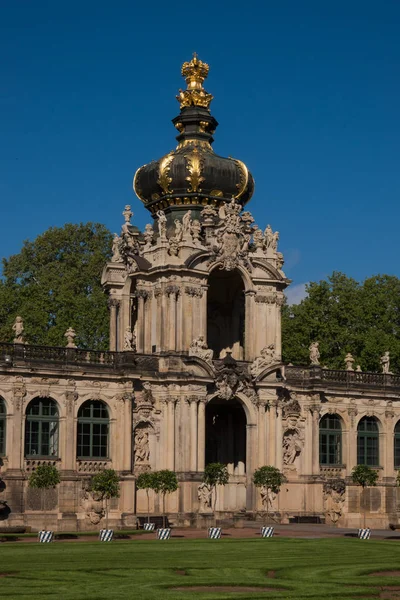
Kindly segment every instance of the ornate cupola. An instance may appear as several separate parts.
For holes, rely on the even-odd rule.
[[[179,91],[177,98],[180,104],[180,114],[172,121],[175,127],[179,131],[177,148],[159,159],[139,168],[135,175],[133,185],[135,192],[154,216],[160,210],[164,210],[170,225],[174,218],[181,216],[190,208],[193,212],[193,216],[197,216],[206,205],[217,207],[234,199],[243,206],[248,202],[254,192],[254,182],[251,174],[244,163],[237,159],[220,157],[212,150],[213,135],[218,123],[210,112],[210,104],[213,98],[202,86],[208,74],[209,66],[197,58],[195,53],[192,60],[182,65],[182,74],[186,81],[187,89]]]

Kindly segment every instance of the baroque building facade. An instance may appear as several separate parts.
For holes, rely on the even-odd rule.
[[[201,480],[207,463],[220,462],[228,466],[229,483],[217,492],[217,517],[233,523],[258,518],[266,507],[280,523],[303,518],[358,528],[364,504],[370,526],[384,526],[398,521],[397,471],[400,467],[400,377],[390,373],[386,362],[382,374],[355,371],[349,355],[345,370],[330,370],[320,366],[317,342],[310,345],[310,366],[284,365],[281,359],[281,308],[289,281],[283,272],[284,257],[278,250],[279,234],[270,227],[259,228],[245,206],[255,190],[252,175],[241,160],[219,157],[211,148],[217,123],[210,111],[211,95],[203,87],[209,67],[195,56],[181,68],[188,88],[179,92],[180,113],[173,121],[178,133],[176,150],[140,168],[134,176],[134,190],[154,219],[142,232],[133,224],[131,206],[125,206],[121,235],[114,237],[112,259],[104,267],[102,282],[110,302],[110,350],[104,353],[76,348],[74,330],[66,331],[66,348],[38,347],[25,344],[22,318],[16,318],[14,344],[0,343],[0,518],[4,524],[42,527],[44,514],[39,493],[28,486],[28,477],[39,464],[51,463],[60,470],[61,484],[45,497],[46,522],[59,531],[93,529],[104,521],[104,503],[89,490],[90,477],[104,468],[114,468],[120,476],[121,496],[111,502],[110,522],[117,527],[132,527],[147,510],[146,492],[136,489],[137,475],[150,470],[170,469],[178,473],[179,489],[166,499],[170,522],[187,526],[207,522],[211,514],[211,493]],[[273,464],[285,474],[285,482],[278,496],[265,494],[251,483],[255,468]],[[356,464],[368,464],[380,473],[377,487],[369,489],[361,501],[360,488],[352,484],[350,474]],[[159,497],[151,493],[151,513],[160,513]]]

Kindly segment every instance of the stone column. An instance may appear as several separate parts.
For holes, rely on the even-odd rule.
[[[190,406],[190,471],[196,472],[197,470],[198,438],[197,433],[198,433],[197,426],[197,398],[193,396],[189,398]]]
[[[265,435],[266,431],[265,418],[265,403],[259,400],[258,409],[258,466],[260,467],[266,465],[266,451],[265,445],[266,439]]]
[[[176,350],[176,297],[179,290],[178,286],[173,285],[169,285],[166,289],[168,296],[168,350]]]
[[[278,294],[276,301],[276,312],[275,316],[276,320],[275,341],[275,347],[276,355],[277,359],[281,359],[282,352],[281,333],[281,308],[284,303],[284,294]]]
[[[173,471],[175,470],[175,406],[176,398],[169,398],[167,401],[167,440],[168,438],[167,447],[167,468]]]
[[[76,466],[76,428],[77,422],[75,418],[75,405],[78,398],[78,393],[74,390],[67,390],[65,393],[65,400],[64,402],[66,410],[66,417],[62,425],[59,422],[59,427],[64,429],[64,438],[63,447],[61,447],[61,437],[60,440],[60,444],[59,453],[62,457],[62,465],[63,469],[71,471],[75,470]]]
[[[8,466],[8,474],[11,471],[19,471],[24,468],[24,400],[26,393],[26,387],[21,378],[21,381],[16,381],[13,385],[13,403],[12,412],[13,416],[12,423],[12,443],[7,446]],[[10,435],[6,433],[9,441],[10,439]],[[9,421],[7,421],[7,425],[10,425]]]
[[[256,500],[255,487],[252,481],[252,477],[254,470],[254,466],[256,451],[256,424],[246,424],[246,477],[247,481],[246,492],[246,507],[249,512],[256,508]]]
[[[358,411],[356,407],[352,405],[348,407],[348,412],[350,419],[350,424],[347,439],[346,473],[347,476],[350,476],[353,467],[357,465],[357,435],[356,418]]]
[[[184,318],[182,309],[183,295],[179,289],[176,299],[176,351],[180,351],[184,350],[183,345],[183,322]]]
[[[385,412],[385,429],[386,433],[385,437],[386,447],[386,460],[384,465],[384,477],[395,477],[396,475],[394,467],[394,425],[393,421],[394,415],[393,409],[390,405]]]
[[[144,331],[144,352],[151,355],[151,348],[152,326],[152,293],[149,291],[144,304],[144,320],[145,324]]]
[[[205,446],[206,442],[205,435],[205,420],[206,402],[206,398],[200,398],[198,406],[198,443],[197,470],[200,472],[204,472],[205,464]]]
[[[255,292],[251,291],[247,291],[245,294],[245,341],[244,356],[244,360],[249,361],[253,361],[255,358],[255,354],[254,343],[253,338],[251,334],[254,330],[253,316],[253,312],[254,300]]]
[[[140,353],[144,353],[144,345],[145,323],[145,304],[144,306],[145,294],[146,294],[144,290],[137,290],[138,304],[138,308],[137,331],[137,351]]]
[[[278,469],[282,471],[283,465],[283,449],[282,444],[283,438],[282,415],[282,408],[277,402],[276,409],[276,447],[275,464]]]
[[[155,323],[155,336],[152,342],[156,347],[157,352],[161,350],[162,346],[162,336],[163,324],[162,301],[162,291],[160,287],[156,287],[154,291],[154,300],[152,318]]]
[[[108,301],[109,311],[110,309],[110,351],[118,351],[117,341],[118,319],[118,312],[120,304],[120,301],[115,298],[110,297]]]
[[[160,323],[160,340],[159,342],[161,351],[165,351],[167,349],[168,341],[168,322],[167,299],[167,293],[168,292],[164,291],[161,296],[161,310],[158,316]]]
[[[270,407],[268,413],[268,427],[269,431],[268,442],[268,450],[267,461],[269,465],[276,466],[276,438],[277,434],[276,427],[276,420],[277,400],[271,402]],[[282,443],[282,440],[279,441]]]
[[[319,447],[319,425],[320,409],[317,405],[310,408],[312,416],[312,464],[312,475],[319,475],[320,470]]]

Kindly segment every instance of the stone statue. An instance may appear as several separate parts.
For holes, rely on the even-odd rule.
[[[183,234],[183,227],[181,222],[179,219],[175,219],[174,224],[175,222],[175,232],[174,236],[177,241],[178,242],[180,242],[182,240]]]
[[[112,255],[111,262],[122,262],[122,257],[120,251],[120,247],[122,240],[122,238],[115,233],[114,234],[112,245]]]
[[[280,271],[281,270],[284,264],[284,258],[283,253],[279,252],[278,251],[276,255],[277,261],[277,267]]]
[[[191,232],[194,243],[198,243],[200,240],[201,230],[201,226],[200,221],[196,219],[192,221],[191,228]]]
[[[143,236],[145,243],[145,249],[149,249],[152,245],[154,237],[154,230],[152,225],[150,224],[146,224]]]
[[[124,339],[124,346],[123,350],[126,351],[135,351],[136,349],[136,337],[130,326],[129,326],[125,328]]]
[[[283,461],[285,465],[292,465],[300,454],[302,449],[302,443],[299,432],[297,428],[293,428],[286,431],[283,437]]]
[[[131,211],[131,207],[130,205],[126,205],[124,210],[122,213],[123,217],[124,215],[125,223],[130,224],[131,219],[133,216],[133,212]]]
[[[185,214],[182,219],[183,235],[183,237],[187,239],[189,236],[190,238],[191,230],[191,223],[192,225],[191,216],[191,210],[188,210]]]
[[[202,483],[198,488],[199,508],[200,512],[209,512],[211,509],[212,495],[212,491],[206,483]]]
[[[261,500],[263,508],[266,511],[271,509],[273,505],[276,498],[277,494],[273,492],[266,486],[262,486],[260,489]]]
[[[359,365],[357,365],[356,370],[356,372],[362,372],[361,366]]]
[[[202,220],[205,226],[212,225],[214,224],[215,217],[217,216],[217,211],[212,207],[208,205],[206,205],[200,214]]]
[[[166,240],[166,227],[167,219],[163,210],[159,210],[156,214],[158,218],[158,225],[159,235],[161,240]]]
[[[351,371],[355,370],[354,369],[354,364],[355,360],[353,357],[351,353],[347,353],[347,354],[344,360],[346,368],[346,370]]]
[[[273,232],[271,243],[271,247],[275,253],[277,250],[278,243],[279,237],[279,233],[278,231],[274,233]]]
[[[215,381],[215,385],[218,391],[218,397],[225,400],[229,400],[233,397],[234,393],[234,389],[231,381],[228,375],[229,374],[225,374]]]
[[[63,336],[67,339],[67,343],[66,347],[69,348],[77,348],[77,347],[74,341],[76,337],[76,333],[74,329],[73,328],[69,327]]]
[[[382,366],[382,373],[385,374],[390,374],[390,355],[389,351],[386,351],[380,359],[380,362]]]
[[[88,519],[94,525],[98,524],[104,516],[105,514],[101,493],[93,491],[89,489],[84,489],[82,497],[81,504],[85,512]]]
[[[178,256],[179,250],[180,241],[174,236],[170,238],[169,237],[168,243],[169,245],[168,249],[168,253],[172,256]]]
[[[253,235],[253,239],[256,250],[263,250],[264,242],[264,236],[262,230],[257,227],[254,232]]]
[[[336,524],[342,514],[345,497],[345,492],[346,488],[345,481],[341,479],[334,480],[328,480],[324,485],[324,490],[323,488],[324,496],[325,511],[332,523]]]
[[[267,366],[273,363],[276,359],[275,351],[275,347],[274,343],[264,347],[261,351],[260,356],[255,359],[250,368],[250,371],[253,377],[257,377]]]
[[[319,346],[319,342],[312,342],[309,347],[310,357],[311,366],[312,365],[320,365],[320,360],[319,362],[320,357]]]
[[[144,463],[149,462],[150,453],[149,444],[149,435],[147,430],[138,426],[135,430],[134,444],[135,456],[135,463]]]
[[[144,403],[149,404],[154,404],[155,402],[152,391],[152,386],[150,382],[148,381],[144,381],[142,385],[143,387],[143,392],[142,394]]]
[[[14,339],[14,343],[17,344],[23,344],[25,343],[24,336],[24,325],[22,317],[18,316],[17,316],[14,323],[12,327],[15,336]]]
[[[196,356],[202,359],[211,364],[212,364],[213,353],[213,349],[209,349],[203,335],[200,335],[191,342],[189,349],[189,356]]]
[[[264,238],[265,248],[268,249],[272,246],[273,240],[273,232],[271,226],[268,224],[264,232]]]

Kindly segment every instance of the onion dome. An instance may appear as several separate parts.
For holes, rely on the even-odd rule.
[[[172,213],[177,216],[190,208],[196,215],[205,205],[218,206],[235,198],[242,206],[248,202],[254,192],[254,182],[251,174],[244,163],[236,159],[219,157],[212,149],[213,135],[218,123],[210,112],[210,104],[213,98],[202,86],[208,74],[209,66],[198,59],[195,53],[192,60],[183,64],[182,74],[186,81],[187,89],[179,91],[177,98],[180,104],[180,114],[171,121],[179,132],[177,148],[159,159],[139,168],[135,175],[133,183],[134,191],[154,216],[158,210],[164,210],[167,216]]]

